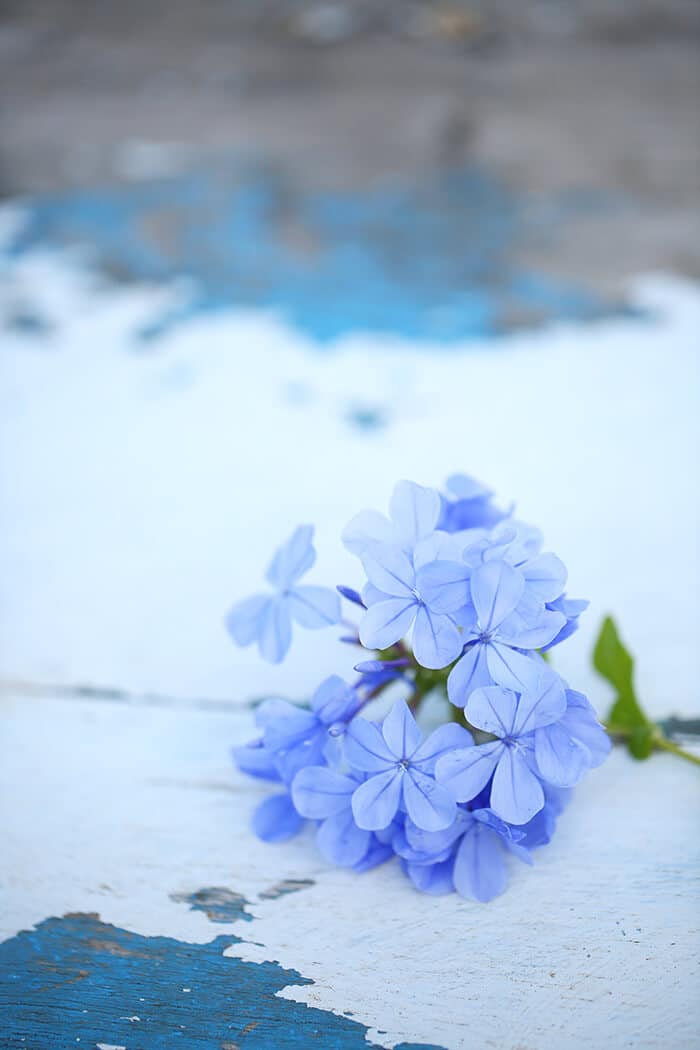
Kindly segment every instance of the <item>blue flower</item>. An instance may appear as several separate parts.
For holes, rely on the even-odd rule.
[[[285,841],[297,834],[302,828],[304,821],[295,808],[289,791],[269,797],[259,804],[253,815],[252,822],[253,831],[263,841],[272,843]]]
[[[565,788],[574,786],[588,769],[600,765],[610,752],[611,744],[610,738],[598,721],[594,710],[584,695],[572,690],[566,690],[567,707],[564,714],[557,722],[535,730],[535,757],[538,771],[543,778],[554,786]]]
[[[231,752],[234,761],[240,771],[256,778],[276,782],[281,782],[282,778],[273,753],[266,748],[262,736],[242,746],[232,747]]]
[[[364,695],[368,696],[391,681],[406,680],[406,669],[409,664],[408,658],[399,658],[394,660],[374,660],[364,661],[354,666],[354,670],[361,675],[353,687],[357,690],[362,689],[366,691]]]
[[[454,751],[439,758],[436,768],[436,779],[451,790],[459,802],[470,802],[491,781],[490,807],[497,816],[511,824],[520,825],[527,823],[545,804],[543,787],[534,762],[535,732],[558,721],[568,708],[565,687],[559,676],[550,671],[543,671],[535,689],[521,694],[496,686],[480,688],[471,693],[464,714],[471,725],[495,737],[494,741]]]
[[[321,853],[329,862],[359,870],[366,870],[392,855],[391,846],[379,840],[373,832],[358,827],[354,819],[352,807],[352,795],[365,778],[354,771],[345,774],[324,766],[310,766],[299,771],[295,777],[292,786],[292,797],[295,808],[300,815],[320,822],[317,833],[317,843]]]
[[[461,651],[463,645],[457,625],[449,615],[432,611],[423,600],[417,586],[416,573],[412,559],[398,546],[378,543],[363,552],[362,562],[373,590],[369,606],[360,623],[359,634],[362,644],[367,648],[383,650],[397,642],[413,627],[412,647],[416,660],[425,668],[441,668],[455,660]]]
[[[511,851],[527,863],[531,863],[528,851],[518,843],[524,832],[511,827],[486,807],[471,811],[459,805],[454,823],[443,831],[427,832],[406,821],[404,837],[397,835],[394,841],[397,852],[403,858],[404,868],[416,887],[424,892],[435,894],[457,891],[461,896],[487,902],[504,892],[507,884],[506,854]]]
[[[433,774],[436,761],[444,754],[471,742],[471,735],[453,722],[440,726],[422,744],[420,731],[405,702],[401,700],[396,702],[381,727],[362,718],[356,718],[350,723],[345,738],[344,756],[352,769],[371,774],[355,791],[352,798],[353,813],[357,827],[369,830],[380,830],[388,827],[401,809],[419,826],[427,830],[437,830],[449,826],[454,819],[456,808],[454,799],[450,792],[436,783]]]
[[[290,783],[297,771],[305,766],[318,764],[330,757],[335,757],[339,754],[342,738],[348,722],[355,716],[361,704],[356,692],[338,676],[330,676],[321,683],[312,697],[310,710],[283,700],[269,700],[262,703],[256,713],[256,722],[263,730],[261,741],[284,782]]]
[[[463,628],[462,640],[467,646],[464,654],[449,674],[448,697],[457,706],[464,706],[473,689],[494,683],[516,690],[531,688],[536,684],[542,665],[541,659],[532,652],[547,644],[558,634],[565,622],[564,614],[546,608],[543,600],[535,593],[541,582],[540,576],[528,581],[523,572],[502,560],[487,560],[474,568],[456,563],[437,562],[420,570],[418,582],[425,602],[435,615],[450,612]]]
[[[280,663],[290,648],[293,618],[301,627],[315,629],[335,624],[340,620],[340,602],[337,593],[328,588],[308,585],[300,586],[297,581],[314,565],[316,553],[312,543],[313,526],[306,525],[298,527],[286,543],[276,551],[265,576],[276,592],[271,595],[257,595],[235,604],[226,617],[226,627],[237,645],[245,646],[257,642],[261,656],[270,663]]]
[[[548,650],[569,638],[579,627],[578,621],[581,614],[588,607],[589,602],[585,600],[567,599],[564,593],[555,600],[547,603],[546,607],[550,610],[562,613],[566,619],[564,626],[551,642],[542,647],[542,651]]]
[[[435,530],[441,511],[441,497],[437,491],[408,481],[399,481],[394,488],[390,502],[390,514],[389,518],[374,510],[362,511],[352,519],[343,532],[342,541],[347,549],[358,556],[362,555],[366,549],[377,543],[398,546],[410,555],[420,541],[427,539]]]
[[[437,527],[450,533],[475,528],[490,528],[509,516],[510,511],[503,511],[492,504],[493,492],[476,480],[464,474],[454,474],[447,479],[446,486],[450,495],[442,497],[441,513]]]

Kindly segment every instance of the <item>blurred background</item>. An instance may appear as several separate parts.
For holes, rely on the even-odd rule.
[[[698,671],[698,367],[700,7],[694,0],[337,2],[176,0],[168,6],[25,0],[0,5],[0,315],[1,365],[0,672],[11,687],[221,701],[274,691],[300,696],[328,669],[346,670],[351,659],[338,644],[301,637],[286,668],[259,668],[255,653],[233,650],[221,625],[230,602],[258,588],[269,555],[299,521],[315,521],[320,558],[314,581],[357,583],[358,572],[338,544],[338,532],[356,509],[385,505],[397,477],[438,485],[454,470],[478,476],[538,526],[571,568],[571,594],[593,599],[589,620],[562,669],[603,701],[587,667],[590,641],[604,612],[614,611],[641,660],[639,672],[651,710],[694,709]]]

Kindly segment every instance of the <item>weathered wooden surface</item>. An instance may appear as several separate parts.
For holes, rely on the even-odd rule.
[[[696,440],[694,335],[699,300],[688,287],[656,284],[657,324],[635,321],[545,333],[502,347],[425,360],[365,340],[330,358],[315,360],[290,332],[233,319],[170,337],[167,354],[146,358],[127,353],[130,327],[154,305],[143,293],[91,295],[89,311],[80,272],[36,257],[10,271],[14,283],[29,282],[56,321],[51,355],[30,334],[13,332],[5,341],[4,447],[14,449],[2,472],[9,517],[3,536],[4,617],[1,751],[3,1045],[52,1050],[57,1046],[196,1047],[419,1044],[447,1047],[692,1046],[697,1028],[697,771],[665,755],[642,767],[618,752],[582,788],[534,870],[515,870],[508,894],[487,907],[413,892],[394,864],[360,877],[326,867],[308,835],[282,847],[264,846],[248,833],[248,818],[263,788],[233,772],[228,749],[253,733],[248,699],[271,690],[302,697],[327,669],[348,670],[353,656],[327,636],[300,637],[287,666],[272,669],[230,647],[219,620],[230,598],[257,585],[260,569],[287,522],[315,518],[320,525],[318,579],[354,581],[352,564],[337,552],[333,537],[358,503],[384,501],[388,479],[405,472],[429,481],[468,459],[540,521],[571,565],[575,591],[594,597],[588,625],[560,657],[562,669],[603,705],[607,694],[586,669],[591,632],[604,610],[616,611],[639,658],[639,683],[655,714],[696,710],[697,591],[691,562],[698,507],[688,479]],[[343,405],[371,377],[387,408],[387,425],[369,432],[342,422]],[[257,420],[258,408],[293,376],[315,392],[302,408],[279,393],[276,428]],[[247,352],[254,337],[258,350],[241,373],[234,351]],[[492,423],[508,417],[507,434]]]
[[[232,599],[257,589],[270,551],[298,521],[316,522],[319,559],[312,581],[357,583],[357,568],[337,544],[342,525],[363,505],[383,506],[397,477],[434,485],[454,470],[473,471],[542,528],[571,570],[570,591],[593,601],[580,632],[556,657],[558,668],[602,710],[610,698],[588,666],[592,637],[604,612],[614,612],[636,656],[639,689],[652,715],[698,714],[700,611],[697,486],[699,289],[674,277],[636,277],[651,265],[697,276],[694,14],[680,1],[651,14],[603,1],[593,14],[567,8],[552,23],[539,5],[491,5],[473,20],[435,4],[418,42],[405,32],[403,5],[383,5],[338,48],[317,33],[351,5],[294,5],[298,15],[261,27],[274,5],[175,5],[166,24],[139,6],[81,12],[80,32],[58,28],[65,5],[36,0],[0,31],[6,187],[46,194],[0,210],[0,1042],[3,1049],[215,1050],[383,1046],[521,1050],[600,1047],[684,1050],[698,1044],[698,772],[666,755],[640,766],[618,751],[583,786],[533,870],[515,867],[507,894],[488,906],[418,895],[393,863],[361,877],[327,867],[309,834],[278,848],[254,840],[247,820],[266,789],[233,771],[228,749],[252,736],[251,700],[267,693],[304,698],[327,672],[348,673],[355,657],[330,634],[301,634],[282,668],[231,647],[221,620]],[[238,169],[239,150],[264,168]]]
[[[44,697],[4,697],[1,775],[4,902],[1,935],[3,1046],[55,1047],[102,1044],[135,1047],[313,1046],[348,1047],[405,1043],[449,1047],[692,1047],[697,1033],[698,1006],[691,992],[697,981],[697,771],[663,756],[645,771],[620,752],[580,789],[554,843],[538,856],[535,869],[514,870],[508,893],[487,907],[450,897],[436,899],[416,894],[393,864],[361,877],[330,868],[317,856],[311,834],[280,847],[264,846],[249,835],[246,822],[261,788],[231,771],[227,747],[251,734],[250,711]]]

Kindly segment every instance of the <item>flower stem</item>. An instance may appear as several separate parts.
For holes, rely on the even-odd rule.
[[[660,749],[667,751],[676,755],[695,765],[700,766],[700,757],[677,745],[662,734],[659,734],[655,739],[655,746]]]
[[[652,740],[654,749],[663,750],[676,755],[681,758],[695,765],[700,766],[700,757],[681,747],[668,738],[658,727],[655,727]],[[610,736],[622,739],[629,739],[632,735],[632,730],[610,723],[606,723],[605,727]]]

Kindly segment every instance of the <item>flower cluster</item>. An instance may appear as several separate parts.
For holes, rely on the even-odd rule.
[[[260,737],[233,752],[240,770],[280,786],[256,808],[252,827],[264,841],[284,841],[308,823],[315,824],[318,848],[328,861],[361,872],[396,856],[416,888],[429,893],[457,892],[487,902],[506,888],[508,854],[531,864],[531,850],[548,842],[571,788],[606,757],[611,745],[589,702],[552,670],[545,653],[571,635],[587,602],[566,598],[566,569],[558,557],[542,550],[542,535],[493,503],[493,493],[474,480],[458,474],[448,480],[445,493],[402,480],[393,490],[388,517],[370,510],[357,515],[342,534],[345,547],[359,558],[366,578],[361,590],[300,585],[298,581],[314,564],[313,529],[302,525],[276,553],[266,575],[275,593],[244,600],[227,616],[228,631],[239,645],[257,642],[263,658],[277,663],[284,658],[291,641],[291,623],[312,629],[342,622],[339,594],[362,612],[357,629],[343,639],[373,653],[354,666],[358,676],[351,685],[335,675],[322,682],[306,708],[279,699],[263,702],[255,712]],[[424,737],[414,716],[428,695],[445,692],[452,706],[450,719]],[[394,701],[383,720],[374,714],[386,689]]]

